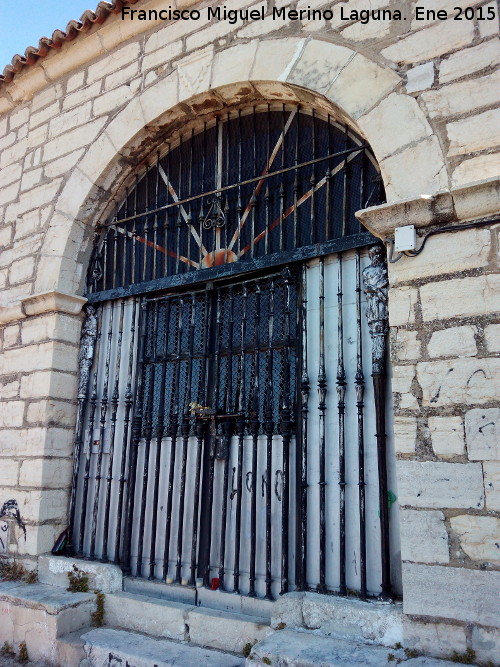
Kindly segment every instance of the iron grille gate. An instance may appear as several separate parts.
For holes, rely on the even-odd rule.
[[[365,250],[374,240],[356,220],[355,210],[383,201],[383,186],[371,149],[351,130],[334,119],[296,105],[262,105],[228,111],[170,137],[164,154],[152,155],[112,215],[97,229],[87,279],[87,315],[82,334],[75,450],[69,522],[74,546],[80,555],[120,563],[127,574],[183,583],[218,581],[219,589],[271,598],[291,588],[390,595],[390,557],[397,563],[398,547],[397,522],[389,535],[388,491],[395,488],[392,450],[384,424],[391,407],[386,400],[387,271],[380,250]]]
[[[357,591],[363,596],[388,591],[388,515],[380,525],[380,484],[375,433],[381,434],[374,389],[367,379],[373,371],[361,272],[373,266],[365,251],[354,250],[322,258],[269,275],[236,281],[206,284],[203,289],[151,298],[128,298],[90,308],[84,332],[96,352],[88,366],[89,399],[80,401],[80,424],[77,428],[77,447],[80,451],[75,477],[75,541],[79,555],[116,562],[133,575],[194,585],[197,578],[209,586],[215,578],[220,589],[271,599],[290,589]],[[389,489],[395,482],[389,468]]]

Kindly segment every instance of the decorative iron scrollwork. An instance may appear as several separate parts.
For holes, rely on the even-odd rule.
[[[210,207],[208,212],[202,223],[204,229],[209,229],[222,228],[226,223],[226,215],[221,204],[221,196],[216,196],[208,199],[208,203]],[[227,205],[223,208],[227,209]]]
[[[82,328],[80,352],[79,353],[79,373],[78,396],[78,400],[84,400],[86,396],[90,377],[90,371],[92,366],[94,351],[98,330],[98,319],[95,307],[90,304],[86,306],[86,317]]]
[[[374,374],[381,374],[385,373],[386,338],[388,331],[388,274],[385,262],[383,247],[374,245],[369,251],[369,256],[372,263],[363,270],[364,293],[367,299],[367,318],[369,331],[372,339],[372,369]]]

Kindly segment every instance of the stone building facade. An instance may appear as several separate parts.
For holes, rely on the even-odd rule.
[[[389,264],[389,314],[397,478],[400,513],[404,639],[423,652],[443,656],[473,648],[479,661],[498,660],[499,642],[500,429],[499,217],[499,147],[500,143],[498,9],[496,2],[456,1],[467,14],[455,21],[457,10],[440,0],[427,0],[425,10],[447,10],[449,18],[438,20],[435,12],[417,20],[414,1],[396,3],[405,18],[386,17],[364,23],[350,13],[366,8],[357,0],[327,4],[320,0],[287,4],[278,0],[251,5],[245,0],[228,0],[227,9],[262,9],[265,20],[206,21],[206,4],[179,0],[178,9],[200,9],[201,19],[175,22],[122,18],[122,7],[158,11],[170,6],[162,0],[114,0],[48,40],[6,69],[0,84],[0,383],[0,504],[15,498],[22,521],[9,520],[4,552],[34,567],[38,556],[49,551],[66,524],[72,465],[84,285],[96,223],[112,212],[135,170],[170,133],[197,118],[209,118],[227,108],[264,101],[308,104],[345,122],[370,144],[381,170],[388,203],[359,211],[358,218],[380,240],[393,239],[395,228],[415,224],[420,253]],[[326,18],[272,19],[273,8],[332,9]],[[370,9],[396,9],[396,4],[377,0]]]

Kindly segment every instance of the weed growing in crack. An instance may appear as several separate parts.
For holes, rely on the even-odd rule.
[[[95,591],[96,599],[96,611],[91,614],[91,620],[92,626],[97,627],[101,627],[104,625],[105,607],[104,605],[105,601],[105,594],[99,591]]]
[[[73,565],[73,571],[68,572],[69,584],[67,590],[74,593],[79,592],[89,592],[89,578],[88,574],[82,571],[75,565]]]

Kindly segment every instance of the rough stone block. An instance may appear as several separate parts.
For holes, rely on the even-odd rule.
[[[28,345],[46,340],[59,340],[77,345],[80,339],[81,321],[80,317],[73,317],[66,315],[54,313],[26,319],[22,321],[21,332],[21,341],[23,345]]]
[[[389,606],[382,604],[361,602],[354,600],[332,598],[312,593],[305,593],[302,605],[304,627],[328,636],[355,641],[363,641],[391,646],[402,640],[402,607],[398,604]]]
[[[49,141],[44,145],[43,152],[44,161],[48,162],[70,152],[90,144],[94,141],[108,118],[100,118],[87,123],[67,132],[63,135],[57,137]]]
[[[391,329],[391,358],[393,362],[418,360],[421,355],[421,344],[418,338],[419,332],[415,331],[409,331],[402,329]]]
[[[18,460],[6,458],[3,455],[0,459],[0,486],[16,487],[18,483],[19,464]]]
[[[406,88],[407,93],[413,93],[425,90],[431,87],[434,81],[435,72],[434,71],[434,62],[429,62],[412,68],[406,72],[407,79]]]
[[[401,506],[407,506],[419,508],[464,508],[481,509],[484,505],[482,469],[480,464],[476,463],[460,464],[462,463],[403,461],[399,461],[396,469],[398,480],[398,499]]]
[[[500,352],[500,324],[493,324],[485,327],[484,333],[486,345],[488,352]]]
[[[472,560],[493,563],[497,564],[500,563],[500,548],[498,542],[498,537],[500,534],[500,519],[495,517],[487,516],[482,516],[460,515],[450,518],[450,524],[452,529],[458,536],[462,549]]]
[[[500,511],[500,462],[494,461],[485,461],[483,464],[484,478],[486,497],[486,509]]]
[[[500,109],[493,109],[463,119],[448,123],[446,127],[449,140],[449,145],[448,156],[452,156],[464,154],[475,151],[485,150],[492,146],[500,144]]]
[[[179,90],[179,97],[181,100],[186,99],[198,93],[205,92],[210,86],[211,74],[214,57],[214,48],[212,45],[195,52],[184,58],[178,62]]]
[[[73,571],[73,565],[75,565],[89,576],[89,588],[99,590],[106,594],[115,593],[122,590],[122,573],[120,568],[116,565],[94,562],[80,560],[73,558],[54,556],[50,554],[41,555],[38,561],[38,574],[40,583],[67,589],[69,580],[68,573]],[[107,605],[111,603],[111,599],[106,598],[106,614],[108,611]]]
[[[450,55],[443,59],[439,66],[439,79],[440,83],[445,83],[499,63],[500,61],[500,44],[496,39],[467,49],[463,49],[456,53]],[[490,21],[481,21],[478,23],[490,23]]]
[[[76,405],[68,402],[54,399],[46,399],[48,400],[33,401],[28,404],[26,420],[29,424],[38,424],[42,426],[48,426],[70,427],[74,428],[76,413]]]
[[[449,563],[448,536],[444,522],[444,514],[439,511],[419,511],[401,509],[400,513],[401,557],[403,561],[430,563]]]
[[[441,147],[437,136],[431,136],[420,141],[420,142],[382,160],[380,166],[384,180],[388,202],[415,198],[422,195],[429,195],[443,190],[448,187],[448,177]],[[411,161],[412,165],[411,171],[404,167]],[[370,143],[373,143],[373,137],[369,136]]]
[[[476,328],[469,326],[462,326],[460,327],[452,327],[436,331],[432,335],[428,345],[428,349],[430,357],[450,357],[448,356],[461,357],[474,356],[478,353],[475,338]]]
[[[49,140],[63,133],[87,123],[91,117],[91,101],[54,116],[49,123]]]
[[[472,628],[472,636],[471,640],[473,649],[476,653],[476,659],[485,664],[489,662],[493,663],[498,660],[498,656],[500,655],[500,631],[495,629],[489,629],[476,626]]]
[[[20,486],[25,487],[48,488],[56,489],[59,488],[66,489],[71,482],[72,459],[66,458],[34,459],[30,458],[21,462],[19,481]]]
[[[463,418],[456,416],[433,416],[428,419],[429,429],[433,451],[439,456],[445,458],[451,458],[455,456],[462,456],[465,452],[465,440]]]
[[[500,71],[489,75],[474,79],[450,84],[439,89],[423,92],[421,98],[424,102],[429,115],[434,118],[447,117],[458,114],[462,114],[495,104],[497,100],[494,92],[500,84]]]
[[[499,627],[498,608],[498,592],[500,584],[500,572],[448,567],[403,563],[403,584],[405,593],[403,607],[405,614],[453,619],[488,626]]]
[[[395,449],[396,453],[401,454],[414,454],[416,449],[417,425],[417,420],[413,417],[408,417],[396,416],[394,419],[394,427]]]
[[[425,61],[471,43],[474,36],[474,27],[471,21],[457,21],[451,30],[447,21],[443,21],[405,37],[380,52],[384,57],[399,63],[409,63]]]
[[[498,309],[498,294],[500,290],[500,275],[489,274],[483,276],[455,279],[429,283],[420,288],[421,301],[423,317],[425,321],[436,319],[445,319],[455,317],[464,317],[476,315],[490,314]]]
[[[0,428],[13,428],[22,426],[25,406],[25,401],[2,401],[2,408],[0,411]]]
[[[323,93],[328,90],[338,74],[354,54],[352,50],[345,47],[318,40],[312,40],[307,43],[286,79],[289,83],[293,83]]]
[[[466,412],[465,421],[466,438],[468,454],[470,460],[500,460],[500,408],[489,408],[487,409],[474,409]]]
[[[393,366],[392,387],[392,391],[394,395],[400,394],[397,397],[397,402],[400,408],[413,408],[418,406],[417,400],[411,392],[412,384],[415,377],[416,366],[412,364],[413,365],[401,365]]]
[[[402,642],[404,646],[422,653],[445,658],[451,656],[455,650],[459,654],[463,654],[467,648],[467,641],[464,627],[450,624],[435,622],[423,623],[412,620],[405,616],[403,621],[404,633],[404,641]]]
[[[461,404],[480,404],[489,402],[496,399],[500,394],[500,359],[488,358],[479,359],[473,358],[462,358],[458,359],[428,362],[422,362],[417,365],[417,377],[422,390],[422,405],[433,407]]]
[[[196,644],[215,649],[231,651],[235,653],[242,653],[244,648],[248,644],[253,645],[274,632],[268,624],[268,619],[229,612],[217,611],[216,616],[212,610],[196,608],[188,611],[186,622],[188,623],[190,641]]]
[[[482,267],[488,264],[491,245],[490,233],[488,229],[475,229],[451,234],[443,234],[432,236],[425,245],[425,252],[414,258],[403,258],[395,264],[390,264],[390,276],[392,283],[412,280],[470,269]]]
[[[302,610],[305,593],[301,592],[293,592],[279,597],[274,604],[271,621],[271,626],[276,629],[278,626],[283,627],[283,625],[289,628],[300,628],[304,626],[304,620]]]
[[[124,69],[132,63],[138,60],[140,48],[139,44],[134,42],[113,51],[113,53],[106,56],[88,68],[87,79],[87,84],[90,84],[99,79],[113,72]]]

